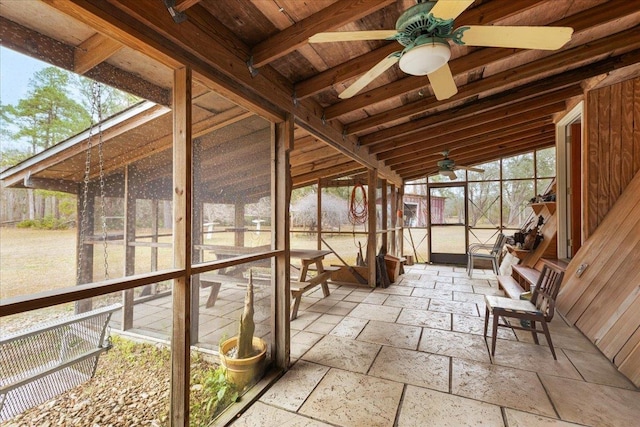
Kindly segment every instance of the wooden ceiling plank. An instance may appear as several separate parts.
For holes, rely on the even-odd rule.
[[[417,90],[429,85],[428,80],[423,77],[409,76],[399,80],[360,94],[349,99],[335,103],[325,110],[325,116],[328,121],[348,113],[370,105],[379,102]],[[597,25],[626,16],[635,7],[626,2],[622,2],[619,9],[614,8],[610,5],[598,7],[603,10],[603,20],[589,10],[555,22],[550,25],[565,25],[569,23],[574,26],[575,35]],[[465,73],[486,65],[491,62],[506,58],[519,51],[511,49],[481,49],[450,61],[450,66],[454,75]],[[484,57],[488,54],[490,58]]]
[[[296,95],[300,100],[313,95],[332,85],[340,83],[364,73],[383,58],[403,47],[396,43],[391,43],[382,47],[350,60],[298,83],[295,86]],[[506,17],[534,6],[535,2],[528,0],[512,0],[508,2],[491,2],[465,12],[458,18],[459,22],[463,22],[467,25],[472,25],[486,24]]]
[[[517,92],[508,94],[508,98],[504,96],[475,102],[461,108],[446,110],[442,112],[366,135],[360,138],[360,144],[371,147],[370,150],[375,150],[375,146],[390,139],[396,139],[402,136],[415,133],[422,133],[428,130],[445,125],[449,128],[461,129],[472,126],[476,121],[487,122],[506,119],[511,116],[545,105],[551,104],[575,96],[581,95],[583,91],[579,84],[575,84],[566,88],[551,92],[535,92],[538,96],[523,99],[523,95]],[[509,99],[520,100],[512,103],[503,102],[505,98]]]
[[[110,38],[99,33],[96,33],[76,47],[74,54],[74,73],[83,74],[97,65],[105,61],[114,54],[124,47],[121,44]]]
[[[255,46],[252,50],[251,62],[254,67],[259,68],[285,55],[307,43],[308,39],[315,34],[336,28],[359,19],[392,3],[396,0],[340,0],[328,7],[296,23]]]
[[[466,99],[471,100],[485,92],[502,87],[512,85],[520,81],[528,81],[544,71],[545,75],[554,72],[560,59],[552,60],[545,58],[544,62],[546,66],[541,70],[541,63],[532,63],[506,71],[461,87],[458,94],[446,101],[436,101],[434,97],[409,103],[395,109],[369,117],[347,125],[349,133],[359,132],[415,115],[426,112],[436,107],[442,108],[455,102]],[[621,54],[578,68],[557,75],[544,77],[548,80],[553,79],[563,80],[570,84],[620,68],[631,60],[631,56]],[[625,35],[634,39],[629,41],[629,50],[636,49],[637,42],[640,37],[640,31],[631,30]],[[607,51],[612,46],[598,43],[597,52]],[[572,55],[562,56],[563,63],[569,64],[573,63]],[[619,40],[619,47],[626,49],[626,44],[625,40]],[[582,45],[580,49],[590,51],[592,45]],[[591,51],[594,55],[596,50]]]
[[[380,160],[384,160],[392,157],[397,154],[405,151],[414,149],[413,145],[417,143],[422,144],[459,138],[465,138],[489,133],[497,131],[505,127],[540,119],[547,118],[551,118],[554,113],[565,110],[565,102],[562,100],[548,105],[509,116],[508,120],[485,122],[474,122],[473,126],[466,127],[462,129],[458,129],[454,126],[444,126],[440,129],[422,134],[416,134],[406,135],[396,140],[392,140],[378,145],[373,153],[377,155]]]

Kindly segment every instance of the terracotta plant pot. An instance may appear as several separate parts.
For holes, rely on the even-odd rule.
[[[256,383],[264,374],[267,346],[266,342],[262,339],[257,337],[253,337],[253,345],[254,349],[259,349],[258,353],[252,357],[241,359],[227,357],[226,354],[237,345],[238,336],[225,340],[220,346],[219,352],[221,364],[226,368],[228,380],[237,386],[239,391],[243,391],[246,388]]]

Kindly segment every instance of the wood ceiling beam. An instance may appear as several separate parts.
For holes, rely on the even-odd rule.
[[[290,158],[291,165],[295,165],[307,162],[312,162],[331,157],[338,155],[344,157],[346,157],[340,153],[336,152],[334,149],[329,146],[325,145],[319,145],[316,149],[298,153],[291,153]]]
[[[559,57],[554,60],[544,59],[544,64],[539,61],[506,71],[461,87],[459,93],[448,100],[439,102],[433,97],[409,103],[397,108],[346,125],[349,133],[359,132],[409,117],[453,105],[457,101],[466,100],[473,101],[484,92],[489,92],[493,89],[518,90],[508,88],[516,84],[525,84],[532,79],[539,79],[542,74],[546,81],[555,81],[558,87],[565,86],[630,65],[638,61],[638,50],[640,35],[640,31],[635,27],[621,36],[617,42],[616,46],[626,53],[618,54],[596,62],[556,75],[550,75],[557,67],[558,63],[571,64],[575,62],[570,55]],[[586,54],[592,53],[596,56],[595,47],[592,51],[590,47],[597,43],[597,51],[601,55],[611,54],[611,49],[615,46],[604,43],[593,42],[594,44],[584,45],[577,48]],[[624,40],[626,35],[630,45]]]
[[[395,2],[395,0],[339,0],[333,4],[279,32],[255,46],[252,50],[250,61],[253,67],[259,68],[289,53],[308,42],[309,38],[318,33],[334,29],[359,19]]]
[[[416,134],[406,135],[396,140],[387,141],[376,146],[376,150],[371,150],[377,155],[379,160],[384,160],[395,157],[401,154],[407,154],[415,151],[417,145],[422,145],[434,143],[441,141],[454,141],[460,139],[472,137],[478,137],[481,135],[496,132],[503,128],[538,120],[551,119],[553,114],[559,111],[563,111],[566,106],[564,101],[556,101],[555,103],[546,105],[517,114],[509,116],[507,120],[484,122],[474,122],[473,126],[466,127],[462,129],[457,129],[453,126],[446,126],[424,134]]]
[[[5,18],[0,17],[0,45],[13,50],[69,71],[74,72],[75,53],[76,48],[31,30]],[[132,74],[106,63],[101,63],[86,72],[85,76],[108,85],[161,105],[167,106],[171,105],[171,91],[149,82],[136,75]]]
[[[325,119],[331,120],[348,113],[394,97],[400,96],[409,92],[419,90],[430,85],[427,76],[409,76],[402,79],[360,94],[346,100],[338,102],[326,108],[325,113]],[[637,7],[624,0],[614,0],[613,4],[608,3],[594,8],[599,11],[600,15],[594,13],[592,9],[555,22],[549,25],[560,26],[571,25],[574,29],[575,35],[590,28],[613,20],[622,18],[631,13],[637,12]],[[450,61],[449,65],[454,76],[460,74],[466,73],[495,61],[503,59],[523,51],[510,49],[484,48]]]
[[[579,84],[575,84],[566,88],[548,93],[542,93],[535,97],[505,105],[492,99],[488,102],[480,101],[455,110],[449,110],[374,133],[361,137],[360,141],[362,145],[368,146],[373,153],[381,151],[378,147],[392,139],[397,140],[401,137],[412,135],[423,134],[432,129],[440,128],[460,130],[481,123],[486,123],[501,120],[508,120],[510,116],[516,115],[547,105],[562,101],[575,96],[581,95],[583,91]],[[497,99],[502,100],[504,96]],[[520,96],[515,99],[522,99]]]
[[[303,99],[324,90],[328,87],[345,81],[363,74],[388,55],[403,48],[399,43],[394,42],[350,60],[330,69],[324,71],[296,84],[294,88],[297,99]],[[517,12],[521,12],[535,6],[536,2],[528,0],[512,0],[508,2],[496,1],[483,4],[478,7],[465,11],[457,20],[469,25],[487,24],[509,16]]]
[[[121,44],[114,40],[99,33],[96,33],[76,47],[74,54],[74,67],[73,71],[79,74],[84,74],[89,70],[93,68],[97,65],[105,61],[114,54],[123,48]]]
[[[404,164],[410,164],[423,157],[438,154],[445,150],[468,149],[466,148],[480,144],[486,147],[495,146],[506,146],[516,139],[524,139],[533,137],[537,137],[541,134],[554,131],[552,121],[548,120],[546,121],[533,121],[506,128],[493,134],[489,134],[478,137],[470,137],[452,141],[443,141],[423,146],[415,152],[390,159],[386,162],[392,169],[400,167]]]
[[[299,175],[312,172],[317,170],[321,170],[330,169],[334,167],[342,165],[347,163],[352,162],[352,160],[340,154],[335,155],[295,165],[293,163],[291,166],[292,174]]]
[[[255,77],[250,74],[245,61],[249,54],[249,48],[221,23],[200,5],[193,6],[190,10],[189,19],[179,24],[174,23],[170,15],[153,0],[115,0],[97,3],[91,0],[42,0],[55,8],[91,26],[100,32],[132,48],[175,68],[181,63],[190,64],[194,72],[213,83],[218,93],[241,106],[275,122],[282,121],[287,113],[292,114],[300,127],[367,167],[377,169],[380,175],[397,184],[401,184],[402,179],[358,146],[356,138],[345,135],[341,123],[327,123],[322,117],[322,107],[315,101],[308,99],[296,103],[292,103],[293,85],[271,67],[265,65]]]

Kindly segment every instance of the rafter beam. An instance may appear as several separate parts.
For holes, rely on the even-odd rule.
[[[311,36],[318,33],[334,29],[359,19],[386,6],[395,2],[395,0],[340,0],[331,5],[279,32],[255,46],[252,50],[251,59],[252,66],[257,68],[265,65],[291,52],[306,43]]]
[[[183,0],[173,8],[178,12],[183,12],[186,10],[199,3],[202,0]]]
[[[79,74],[84,74],[89,70],[93,68],[97,65],[105,61],[123,47],[121,44],[99,33],[98,32],[77,46],[74,52],[74,67],[73,71]]]
[[[356,162],[351,161],[338,166],[327,169],[318,170],[300,175],[292,175],[292,180],[295,187],[300,187],[316,183],[318,179],[325,178],[330,178],[334,176],[339,176],[356,171],[362,171],[364,167]]]

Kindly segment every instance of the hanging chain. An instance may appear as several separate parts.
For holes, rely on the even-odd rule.
[[[107,222],[106,217],[105,194],[104,165],[103,147],[102,126],[102,116],[101,93],[102,85],[95,81],[92,86],[92,91],[93,99],[96,100],[98,129],[98,145],[99,167],[99,174],[100,194],[102,229],[104,264],[104,272],[105,280],[109,280],[108,265],[107,234]]]
[[[92,98],[90,113],[91,118],[86,147],[85,169],[83,183],[83,196],[81,212],[82,216],[80,224],[79,237],[78,266],[77,270],[76,283],[80,284],[83,261],[84,247],[86,235],[88,231],[88,217],[87,213],[91,167],[91,161],[92,141],[94,129],[94,117],[96,117],[97,127],[97,131],[99,138],[98,147],[99,163],[102,233],[104,256],[105,279],[109,279],[108,270],[107,233],[105,197],[104,166],[102,128],[101,86],[98,82],[93,82],[91,90]]]

